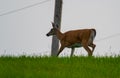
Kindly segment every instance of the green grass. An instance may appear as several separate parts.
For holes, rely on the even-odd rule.
[[[71,57],[73,58],[66,57],[62,58],[52,57],[28,57],[22,56],[20,57],[0,57],[0,78],[120,78],[120,56],[116,57],[95,57]]]

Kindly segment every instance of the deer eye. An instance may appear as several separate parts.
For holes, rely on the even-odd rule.
[[[52,32],[54,32],[54,29],[51,29]]]

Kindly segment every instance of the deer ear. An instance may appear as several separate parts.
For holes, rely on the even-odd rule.
[[[55,24],[52,22],[51,21],[53,28],[55,28]]]
[[[56,27],[59,28],[58,24],[56,24]]]

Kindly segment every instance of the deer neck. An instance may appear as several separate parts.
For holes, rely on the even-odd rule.
[[[63,34],[64,33],[60,32],[61,31],[57,29],[56,35],[59,40],[62,40],[63,36]]]

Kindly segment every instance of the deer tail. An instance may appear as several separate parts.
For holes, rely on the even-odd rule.
[[[94,29],[92,29],[92,32],[95,38],[96,35],[96,30]]]

